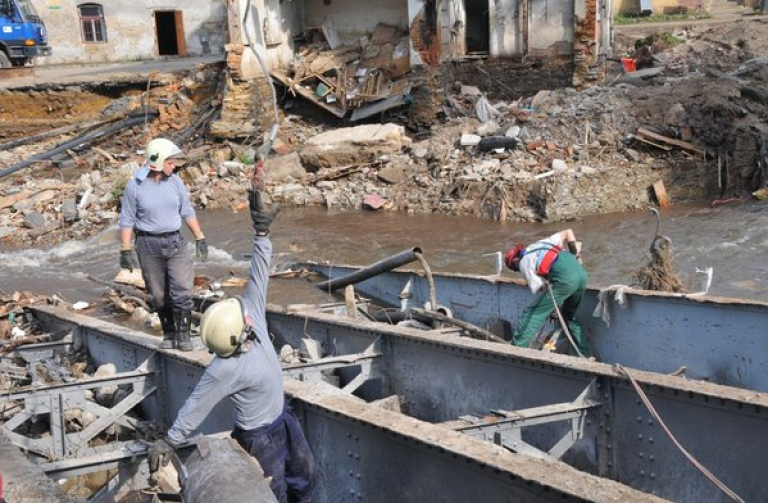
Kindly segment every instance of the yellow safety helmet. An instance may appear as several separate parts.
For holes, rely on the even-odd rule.
[[[183,152],[176,144],[169,140],[162,138],[156,138],[148,143],[146,149],[147,164],[152,171],[162,171],[166,160],[180,156]]]
[[[202,343],[211,351],[220,357],[227,358],[237,351],[241,344],[245,324],[240,300],[232,298],[218,302],[206,310],[200,324],[200,335]]]

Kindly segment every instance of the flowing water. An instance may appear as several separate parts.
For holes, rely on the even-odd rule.
[[[306,260],[327,261],[339,264],[365,265],[413,246],[421,246],[433,270],[488,275],[495,273],[495,258],[481,255],[546,236],[570,226],[583,244],[584,263],[592,286],[628,284],[635,269],[647,260],[647,251],[655,230],[655,220],[646,212],[589,217],[577,222],[549,224],[502,223],[469,217],[391,213],[327,211],[321,208],[284,209],[272,231],[276,263]],[[716,208],[696,207],[677,207],[664,211],[661,232],[672,239],[676,267],[691,289],[698,290],[703,278],[694,270],[714,267],[711,295],[768,300],[768,205],[756,203]],[[47,249],[0,250],[0,289],[6,292],[25,290],[46,294],[60,293],[71,301],[95,301],[103,293],[103,287],[89,280],[89,275],[109,281],[119,271],[117,233],[114,227],[84,242],[66,242]],[[252,233],[248,213],[202,212],[198,214],[211,249],[208,262],[197,264],[197,272],[216,279],[231,274],[246,276]],[[270,291],[270,302],[286,303],[323,301],[320,293],[311,288],[307,281],[273,281]]]

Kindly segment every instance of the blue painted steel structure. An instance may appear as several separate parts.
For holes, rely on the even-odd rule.
[[[625,306],[620,306],[613,298],[615,292],[607,292],[607,310],[610,315],[610,325],[593,314],[598,304],[599,289],[589,288],[581,307],[580,316],[592,345],[601,361],[661,373],[672,373],[685,366],[685,377],[754,390],[768,392],[768,303],[736,299],[705,297],[682,297],[678,295],[643,291],[627,291]],[[527,287],[519,280],[503,277],[484,277],[454,274],[434,274],[438,303],[451,309],[455,317],[469,322],[509,339],[516,319],[533,298]],[[392,271],[359,283],[355,287],[359,293],[393,306],[423,307],[429,299],[429,287],[422,272]],[[352,266],[301,264],[331,278],[347,275],[359,268]]]
[[[285,387],[304,426],[305,432],[319,464],[322,479],[317,501],[321,503],[357,503],[361,501],[442,501],[447,503],[473,501],[544,503],[549,502],[588,502],[661,503],[667,500],[579,470],[557,461],[550,462],[511,452],[490,442],[476,439],[448,428],[376,406],[325,383],[312,383],[286,378]],[[183,353],[158,349],[159,339],[103,321],[52,308],[34,308],[37,317],[47,329],[73,328],[75,344],[86,348],[96,364],[113,362],[119,371],[127,371],[150,357],[157,357],[159,392],[142,404],[145,418],[168,421],[173,418],[204,369],[210,355],[201,352]],[[419,385],[424,376],[408,375],[410,356],[397,365],[391,357],[407,356],[414,341],[403,346],[388,333],[383,347],[402,347],[395,353],[387,353],[382,368],[386,369],[384,379],[400,388],[407,398],[407,387]],[[360,325],[345,328],[313,319],[306,329],[313,334],[330,330],[329,338],[338,337],[339,351],[366,346],[380,335]],[[231,409],[222,401],[202,427],[203,433],[227,432],[232,426]],[[445,354],[469,351],[442,342],[432,336],[424,340],[427,344],[411,355],[417,358],[423,350],[434,351],[434,366],[441,363]],[[270,322],[283,333],[301,323],[305,316],[287,316],[273,309],[269,311]],[[434,400],[446,398],[448,408],[459,410],[461,397],[436,396]],[[139,462],[134,453],[128,452],[123,462]],[[469,375],[480,376],[484,369],[467,369]],[[291,334],[292,340],[301,336],[303,329]],[[579,379],[590,379],[584,372],[577,372]],[[574,390],[581,384],[573,381]]]

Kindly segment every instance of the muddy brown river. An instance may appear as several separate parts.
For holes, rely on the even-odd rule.
[[[367,264],[412,246],[421,246],[433,270],[489,275],[495,272],[495,259],[481,255],[546,236],[569,225],[583,243],[584,262],[593,287],[629,283],[634,270],[647,259],[646,253],[655,229],[655,221],[648,212],[592,217],[571,223],[543,224],[502,223],[469,217],[388,213],[327,211],[321,208],[291,208],[283,211],[272,231],[276,264],[307,260],[327,261],[339,264]],[[663,212],[662,233],[672,238],[677,269],[693,290],[698,290],[704,277],[694,270],[711,267],[715,270],[710,295],[768,300],[768,205],[759,203],[715,207],[676,207]],[[3,291],[26,290],[47,294],[58,292],[71,301],[95,301],[104,289],[88,279],[88,275],[111,280],[118,271],[118,247],[116,227],[84,242],[66,242],[47,249],[0,250],[0,287]],[[198,213],[211,248],[209,262],[197,264],[197,272],[215,278],[231,274],[246,275],[251,233],[248,213],[204,212]],[[322,295],[303,282],[273,281],[270,301],[282,303],[322,301]]]

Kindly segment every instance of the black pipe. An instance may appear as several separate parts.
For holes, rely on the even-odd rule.
[[[333,291],[346,286],[360,282],[414,261],[417,259],[416,254],[423,253],[419,247],[415,247],[384,259],[345,276],[329,280],[316,284],[316,287],[324,291]]]
[[[21,162],[0,171],[0,178],[4,177],[31,165],[50,158],[65,151],[97,140],[107,135],[112,134],[122,129],[128,128],[145,121],[145,117],[143,114],[129,117],[109,127],[89,133],[85,134],[42,153],[33,156]],[[153,117],[157,115],[156,113],[150,113],[147,117]]]

